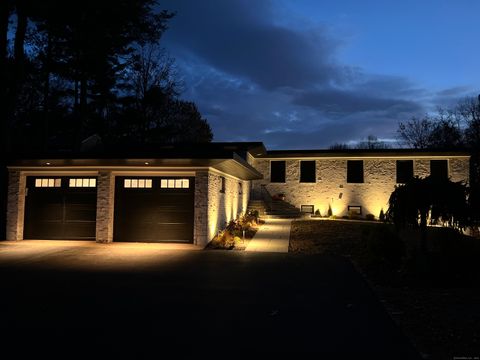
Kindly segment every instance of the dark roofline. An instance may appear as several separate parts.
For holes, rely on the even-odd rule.
[[[121,159],[168,158],[172,159],[189,158],[193,159],[226,158],[232,158],[232,153],[236,153],[246,159],[247,152],[253,156],[257,156],[266,154],[266,150],[262,142],[214,142],[212,143],[189,143],[167,144],[149,144],[145,145],[131,144],[126,144],[115,146],[110,146],[105,149],[97,149],[89,151],[64,151],[25,153],[17,152],[8,156],[9,160],[8,163],[23,159]]]
[[[470,153],[465,149],[403,149],[351,149],[339,150],[335,149],[305,150],[268,150],[264,156],[258,156],[258,158],[279,158],[326,157],[380,157],[413,156],[470,156]]]

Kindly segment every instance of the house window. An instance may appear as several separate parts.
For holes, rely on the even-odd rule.
[[[362,213],[362,207],[360,206],[350,206],[349,204],[348,209],[348,213],[351,215],[361,215]]]
[[[300,161],[300,182],[307,183],[315,183],[316,181],[316,165],[315,161]]]
[[[270,182],[275,183],[285,183],[285,173],[286,165],[285,161],[271,161]]]
[[[347,163],[347,183],[362,183],[364,182],[363,161],[364,160],[348,160]]]
[[[221,176],[223,177],[220,177],[221,181],[221,186],[220,191],[221,193],[225,193],[226,185],[226,181],[225,177]]]
[[[69,181],[69,187],[96,187],[96,179],[94,178],[70,178]]]
[[[45,187],[43,188],[52,187],[61,187],[61,179],[59,178],[36,178],[35,181],[35,187]]]
[[[314,212],[314,205],[301,205],[301,212],[304,213],[313,214]]]
[[[124,179],[124,188],[152,188],[152,179]]]
[[[160,187],[163,188],[189,188],[189,179],[161,179],[160,182]]]
[[[413,178],[414,174],[413,169],[413,160],[397,160],[396,163],[396,183],[406,183]]]
[[[243,193],[243,184],[240,182],[238,183],[239,187],[239,194],[242,195]]]
[[[432,177],[439,179],[447,179],[448,177],[448,161],[446,160],[431,160],[430,163],[430,173]]]

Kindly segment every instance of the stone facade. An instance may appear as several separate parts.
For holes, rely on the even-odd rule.
[[[249,182],[240,180],[229,176],[225,174],[221,174],[216,172],[209,172],[208,183],[208,242],[212,239],[219,230],[223,229],[228,222],[237,218],[243,213],[245,213],[248,205],[250,186]],[[222,191],[222,177],[224,180],[224,188]]]
[[[420,154],[417,159],[412,156],[356,157],[355,160],[363,160],[364,170],[364,183],[347,183],[347,168],[348,154],[334,157],[325,156],[316,158],[307,156],[300,158],[288,157],[271,159],[253,156],[248,152],[246,156],[247,163],[264,176],[262,180],[245,181],[216,169],[204,167],[188,171],[195,171],[194,216],[194,228],[193,241],[195,245],[204,246],[230,221],[236,219],[247,210],[250,195],[258,197],[262,184],[272,194],[284,193],[288,202],[298,207],[302,205],[312,205],[325,216],[331,207],[333,214],[341,216],[348,214],[348,206],[361,206],[363,215],[372,214],[377,218],[382,208],[386,212],[388,199],[396,184],[396,159],[413,159],[415,176],[424,177],[430,175],[430,159],[447,160],[450,180],[468,182],[469,170],[469,156],[432,155],[431,159]],[[115,185],[115,175],[103,168],[93,170],[89,169],[88,173],[97,176],[96,242],[106,243],[113,242]],[[23,240],[26,184],[26,173],[17,169],[9,169],[7,228],[6,239],[11,240]],[[286,160],[286,183],[270,183],[270,164],[271,160]],[[300,164],[302,160],[315,160],[316,165],[315,183],[300,183]],[[51,169],[38,171],[42,176],[50,172],[54,173],[59,170]],[[71,173],[80,174],[88,170],[76,169]],[[29,175],[34,175],[38,170],[27,169]],[[62,175],[68,175],[68,171],[61,170]],[[162,172],[167,175],[171,169]]]
[[[115,185],[114,177],[110,171],[101,171],[98,173],[97,184],[97,201],[96,224],[96,241],[100,243],[108,243],[113,241],[114,201]]]
[[[363,158],[364,174],[364,183],[347,183],[347,158],[339,158],[329,159],[325,158],[317,159],[310,158],[304,160],[316,160],[316,183],[300,183],[300,159],[263,159],[258,157],[255,161],[256,169],[263,174],[264,179],[253,181],[253,189],[257,189],[264,184],[271,195],[282,193],[286,194],[286,201],[300,208],[303,205],[312,205],[320,211],[322,215],[326,215],[330,206],[334,215],[342,216],[348,214],[348,206],[362,206],[362,216],[372,214],[377,218],[382,208],[385,212],[388,207],[388,200],[396,184],[396,158]],[[449,174],[452,181],[463,181],[468,182],[469,174],[469,157],[447,158],[443,157],[438,159],[448,160]],[[286,183],[270,183],[270,160],[286,160]],[[424,177],[430,175],[430,159],[414,159],[414,175]]]
[[[210,239],[208,233],[208,204],[209,200],[208,193],[209,173],[208,170],[196,171],[195,178],[194,211],[194,245],[206,245]]]
[[[7,216],[6,237],[7,240],[23,240],[24,223],[25,201],[26,178],[24,174],[17,170],[10,170],[8,180]]]

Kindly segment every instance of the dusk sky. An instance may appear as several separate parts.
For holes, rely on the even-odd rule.
[[[163,45],[175,60],[185,85],[183,99],[194,101],[212,126],[215,141],[263,141],[269,149],[291,149],[326,148],[334,143],[358,141],[371,134],[382,140],[395,141],[398,122],[433,111],[438,105],[449,106],[466,96],[477,96],[480,92],[480,0],[395,0],[370,1],[346,0],[328,1],[306,0],[163,0],[161,7],[177,12],[162,40]]]

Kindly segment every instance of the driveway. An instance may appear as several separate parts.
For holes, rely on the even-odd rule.
[[[256,253],[225,251],[197,251],[158,249],[154,251],[137,251],[134,243],[129,251],[117,251],[117,245],[84,245],[73,243],[44,246],[25,243],[0,243],[0,322],[2,350],[14,351],[17,356],[25,352],[36,355],[58,353],[66,357],[130,356],[135,359],[144,355],[160,358],[167,353],[178,355],[198,354],[230,357],[245,354],[253,356],[259,353],[296,356],[309,353],[339,358],[417,359],[417,354],[389,317],[371,291],[349,262],[341,258],[277,253]]]

